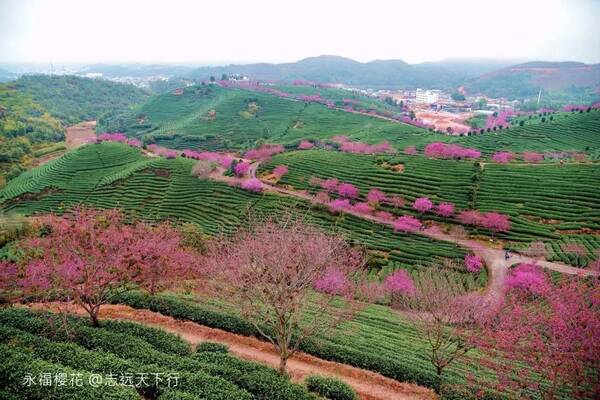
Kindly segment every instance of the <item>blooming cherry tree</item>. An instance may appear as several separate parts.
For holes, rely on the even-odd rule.
[[[413,208],[421,213],[424,213],[429,211],[433,208],[433,204],[431,200],[428,199],[430,198],[424,197],[420,197],[415,200],[413,204]]]
[[[343,183],[339,185],[338,190],[338,194],[342,197],[352,199],[358,198],[360,194],[359,190],[353,185],[349,183]]]

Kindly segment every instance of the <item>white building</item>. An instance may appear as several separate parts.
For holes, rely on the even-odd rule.
[[[440,90],[425,90],[418,88],[416,91],[416,103],[425,104],[430,104],[438,102],[441,92]]]

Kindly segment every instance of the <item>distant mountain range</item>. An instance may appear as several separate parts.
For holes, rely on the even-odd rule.
[[[409,64],[402,60],[379,60],[363,63],[347,58],[336,56],[325,55],[323,56],[306,58],[296,62],[279,64],[263,63],[206,67],[197,68],[189,73],[188,77],[199,79],[207,79],[211,76],[218,78],[223,74],[242,74],[258,80],[291,81],[297,79],[301,79],[319,82],[341,83],[363,87],[382,88],[414,88],[419,87],[448,88],[456,86],[467,80],[514,64],[516,60],[470,59],[448,59],[437,62],[429,62],[417,64]]]

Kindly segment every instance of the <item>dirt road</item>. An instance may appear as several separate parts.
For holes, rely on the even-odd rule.
[[[100,319],[118,319],[136,322],[151,326],[157,327],[178,335],[193,346],[204,341],[214,341],[228,345],[231,352],[242,359],[253,361],[276,368],[279,363],[278,357],[271,345],[255,338],[238,335],[224,331],[207,327],[188,321],[182,321],[147,310],[140,310],[122,305],[103,305],[100,311]],[[288,370],[293,381],[300,382],[309,375],[316,374],[337,377],[352,386],[363,400],[422,400],[437,399],[437,395],[432,390],[412,384],[399,382],[373,372],[338,363],[328,361],[303,353],[297,353],[288,362]],[[58,303],[39,303],[31,305],[31,308],[56,311],[65,306]],[[81,307],[70,306],[68,311],[81,315],[85,315],[85,311]]]
[[[95,129],[96,125],[96,121],[87,121],[74,125],[70,126],[66,128],[66,144],[69,149],[73,149],[94,140],[96,138]]]

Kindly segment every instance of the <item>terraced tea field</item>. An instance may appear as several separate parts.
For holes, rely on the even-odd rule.
[[[346,135],[356,140],[372,143],[387,140],[399,150],[414,145],[421,151],[426,144],[435,141],[454,142],[481,150],[487,156],[498,150],[523,151],[572,151],[585,152],[593,159],[600,157],[600,109],[582,113],[555,113],[552,120],[528,124],[466,137],[447,136],[405,124],[328,108],[322,104],[306,103],[269,94],[210,85],[185,87],[182,94],[167,93],[154,97],[145,104],[130,112],[100,121],[99,130],[120,131],[149,140],[170,148],[189,148],[213,150],[228,148],[242,149],[254,146],[257,140],[275,143],[293,144],[302,139],[326,139],[338,135]],[[327,98],[339,99],[350,96],[346,91],[328,88],[320,89]],[[295,93],[314,93],[316,89],[304,87],[288,87]]]
[[[497,211],[511,215],[512,231],[498,236],[508,241],[525,242],[544,239],[553,250],[551,256],[552,260],[584,265],[595,259],[598,246],[597,233],[600,228],[600,187],[598,179],[600,175],[600,164],[594,163],[560,165],[556,163],[536,165],[512,164],[504,165],[486,164],[483,169],[471,162],[449,160],[432,160],[416,156],[369,156],[319,150],[309,150],[283,153],[274,156],[272,160],[261,167],[261,172],[269,172],[275,165],[288,165],[289,171],[280,181],[280,185],[290,185],[299,190],[320,190],[309,185],[310,177],[337,178],[341,181],[350,182],[360,189],[363,199],[370,188],[378,188],[390,195],[403,196],[407,202],[401,213],[414,213],[410,205],[415,198],[427,196],[435,203],[446,201],[454,202],[459,209],[473,208],[483,211]],[[573,257],[565,254],[560,248],[560,242],[580,241],[580,235],[584,235],[583,244],[588,251],[586,256],[575,262]],[[441,220],[430,213],[428,218]],[[399,170],[392,168],[401,165]]]
[[[425,268],[440,264],[443,257],[458,260],[464,258],[464,251],[451,243],[432,240],[419,235],[394,233],[390,227],[386,227],[348,215],[334,216],[319,208],[313,208],[305,202],[272,194],[252,194],[221,183],[197,178],[189,173],[194,161],[180,158],[172,160],[143,157],[138,150],[114,143],[103,143],[83,147],[38,169],[33,170],[12,181],[0,194],[2,210],[26,215],[49,212],[60,212],[79,203],[100,207],[121,207],[129,212],[148,219],[171,218],[198,223],[206,233],[230,232],[246,221],[248,213],[275,215],[290,210],[297,210],[309,220],[329,230],[336,230],[352,241],[367,246],[374,258],[373,265],[377,270],[384,265],[387,269],[401,267],[411,269]],[[448,271],[466,281],[481,284],[485,281],[485,273],[477,275],[467,274],[464,270]]]

